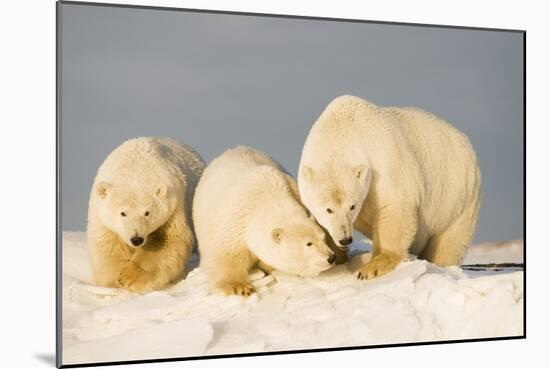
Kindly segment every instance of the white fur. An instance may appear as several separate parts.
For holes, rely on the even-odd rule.
[[[434,115],[416,108],[379,107],[355,96],[340,96],[329,104],[312,127],[304,146],[299,169],[298,181],[301,199],[321,225],[326,228],[337,243],[351,236],[353,226],[373,240],[375,254],[393,255],[400,259],[409,251],[440,265],[460,264],[474,231],[479,209],[480,195],[480,175],[475,153],[467,137],[448,123]]]
[[[90,247],[94,277],[97,284],[108,286],[118,286],[121,270],[129,263],[135,269],[132,273],[136,279],[139,269],[148,272],[150,281],[143,280],[133,283],[128,282],[128,288],[132,289],[130,285],[135,284],[135,290],[159,288],[178,277],[182,272],[195,240],[191,223],[191,209],[193,192],[204,167],[204,162],[195,151],[168,138],[157,138],[145,137],[129,140],[118,147],[108,156],[98,170],[90,195],[87,236]],[[134,237],[140,237],[145,240],[139,247],[135,247],[130,240]]]
[[[224,290],[228,293],[239,293],[239,288],[248,283],[248,272],[259,260],[263,265],[293,274],[313,276],[331,266],[326,260],[332,253],[324,241],[325,233],[299,201],[296,183],[277,163],[265,154],[255,149],[240,146],[226,151],[208,165],[197,188],[193,208],[193,216],[201,259],[201,267],[209,277],[213,285]]]

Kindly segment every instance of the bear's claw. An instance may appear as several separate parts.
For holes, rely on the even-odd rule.
[[[394,270],[401,260],[400,258],[394,255],[386,254],[382,253],[374,257],[361,268],[357,276],[359,280],[371,279],[382,276]]]
[[[228,283],[224,285],[221,286],[221,288],[226,295],[232,295],[249,296],[255,292],[256,292],[254,288],[251,284],[247,283],[238,283],[234,282],[232,283]]]
[[[121,271],[119,275],[116,280],[116,286],[119,288],[124,288],[132,292],[143,293],[151,290],[150,280],[151,276],[146,272],[130,261]]]

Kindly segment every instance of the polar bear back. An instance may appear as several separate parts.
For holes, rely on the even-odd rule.
[[[475,152],[467,136],[447,122],[433,114],[418,108],[410,107],[390,107],[382,109],[395,118],[394,123],[403,134],[410,151],[414,154],[415,161],[418,165],[418,169],[422,174],[424,180],[432,184],[444,186],[449,190],[461,192],[472,192],[479,184],[479,171]],[[453,181],[458,177],[460,181]]]
[[[122,184],[137,187],[141,190],[147,191],[147,185],[152,187],[160,183],[170,186],[179,193],[187,188],[194,189],[202,173],[204,166],[204,161],[197,152],[188,146],[181,144],[171,138],[141,137],[126,141],[110,153],[100,167],[95,179],[95,183],[104,182]],[[192,193],[186,191],[185,197],[190,204]]]
[[[272,169],[272,173],[284,172],[283,168],[275,161],[260,151],[242,146],[238,146],[226,151],[209,164],[202,177],[196,191],[193,207],[194,212],[193,217],[200,231],[201,226],[209,224],[211,219],[218,219],[215,212],[224,211],[232,211],[232,208],[241,206],[243,201],[248,201],[246,197],[249,192],[245,187],[253,187],[255,182],[251,177],[258,176],[259,171]]]

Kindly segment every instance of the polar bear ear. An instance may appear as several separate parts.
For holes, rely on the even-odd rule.
[[[271,235],[273,240],[277,243],[278,243],[282,240],[283,236],[284,230],[280,228],[274,228],[272,231]]]
[[[104,199],[107,195],[109,190],[112,186],[112,184],[111,183],[103,182],[99,182],[96,186],[96,192],[100,198]]]
[[[303,176],[306,181],[310,181],[313,179],[314,173],[314,172],[312,168],[308,166],[304,166],[302,169]]]
[[[160,198],[165,198],[167,195],[168,191],[168,187],[164,184],[160,184],[156,186],[155,191],[155,195],[159,197]]]
[[[368,169],[366,165],[358,165],[354,167],[353,170],[355,176],[358,180],[363,181],[366,179],[367,175]]]

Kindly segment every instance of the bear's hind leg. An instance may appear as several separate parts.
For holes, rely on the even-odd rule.
[[[479,209],[475,204],[471,208],[466,211],[450,226],[444,231],[431,237],[424,250],[420,253],[419,258],[424,259],[441,267],[461,264],[474,233]]]

